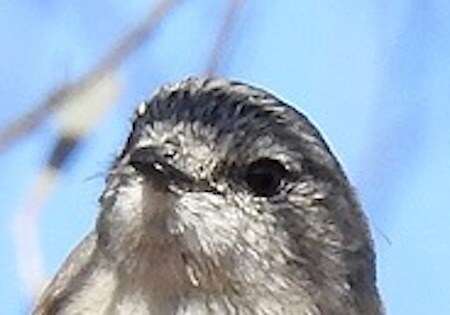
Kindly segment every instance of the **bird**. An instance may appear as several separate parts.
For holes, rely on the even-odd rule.
[[[133,118],[131,131],[123,147],[108,171],[104,189],[99,199],[99,212],[94,228],[71,253],[39,299],[33,315],[61,314],[122,314],[152,315],[225,314],[368,315],[382,315],[384,311],[376,281],[375,253],[367,218],[343,169],[318,130],[306,116],[267,90],[246,83],[220,78],[190,77],[179,82],[163,85],[149,99],[138,106]]]

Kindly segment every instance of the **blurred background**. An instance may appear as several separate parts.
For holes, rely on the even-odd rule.
[[[378,254],[378,283],[389,315],[450,314],[450,273],[447,266],[450,258],[450,194],[449,190],[450,160],[450,0],[349,1],[195,0],[184,1],[146,0],[118,1],[19,0],[0,2],[0,94],[3,98],[0,104],[0,314],[24,314],[30,311],[34,296],[57,269],[71,249],[93,226],[97,211],[97,202],[108,167],[122,145],[130,128],[130,120],[137,104],[148,97],[159,85],[194,75],[218,75],[241,80],[270,90],[305,113],[320,129],[343,164],[358,192],[371,224]]]

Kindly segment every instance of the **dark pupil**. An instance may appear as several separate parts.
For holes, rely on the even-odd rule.
[[[248,185],[252,190],[256,196],[267,197],[272,196],[277,193],[284,175],[285,171],[284,167],[277,161],[269,159],[261,159],[252,163],[248,166],[245,179]]]

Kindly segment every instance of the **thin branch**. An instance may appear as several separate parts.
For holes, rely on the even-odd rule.
[[[222,59],[223,59],[223,53],[226,47],[229,42],[234,25],[236,21],[238,12],[244,1],[245,0],[229,0],[229,5],[224,17],[223,22],[216,37],[216,39],[209,58],[206,68],[204,72],[206,76],[210,76],[215,74],[218,70]]]
[[[45,121],[51,113],[57,110],[64,105],[64,101],[69,97],[87,88],[107,74],[112,72],[120,66],[126,58],[148,40],[163,19],[180,0],[160,0],[144,20],[133,29],[124,35],[92,69],[78,80],[72,83],[66,84],[50,92],[47,97],[30,111],[24,114],[0,131],[0,153],[8,148],[12,143],[25,136],[36,128]]]

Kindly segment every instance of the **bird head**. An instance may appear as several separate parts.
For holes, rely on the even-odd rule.
[[[164,86],[148,101],[141,104],[136,112],[131,133],[121,153],[113,164],[101,200],[102,209],[97,225],[100,246],[105,255],[129,272],[141,271],[141,276],[156,270],[177,279],[171,285],[190,292],[283,299],[296,303],[310,303],[311,315],[316,310],[328,314],[341,314],[336,310],[349,310],[345,314],[355,314],[348,307],[353,304],[356,309],[379,309],[375,283],[374,255],[366,221],[344,172],[318,131],[304,115],[266,91],[241,83],[217,79],[199,79],[191,78],[176,84]]]

